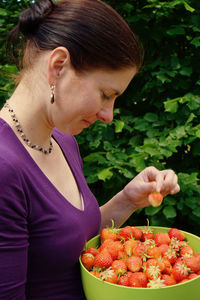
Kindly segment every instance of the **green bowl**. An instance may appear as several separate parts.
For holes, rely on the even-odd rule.
[[[200,296],[198,296],[200,293],[200,276],[196,278],[190,280],[186,282],[171,286],[159,288],[136,288],[117,285],[106,282],[94,276],[85,268],[81,262],[81,259],[79,259],[81,268],[81,274],[83,287],[87,300],[141,300],[198,300]],[[189,245],[193,247],[195,253],[200,253],[200,238],[194,235],[184,231],[182,231],[185,235],[186,240],[188,241]],[[96,247],[100,245],[100,236],[98,235],[90,240],[86,243],[86,247]],[[167,232],[171,228],[157,227],[150,227],[154,233],[161,232]],[[138,226],[140,229],[145,227]]]

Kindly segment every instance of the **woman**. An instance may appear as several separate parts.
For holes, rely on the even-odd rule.
[[[52,300],[84,300],[79,270],[78,258],[86,241],[98,233],[101,228],[111,224],[112,218],[117,226],[121,226],[135,210],[149,205],[148,194],[154,190],[161,191],[162,195],[178,193],[177,177],[172,170],[160,171],[153,167],[147,168],[139,174],[115,196],[99,209],[97,202],[87,185],[82,172],[82,162],[74,136],[98,120],[107,123],[112,121],[114,103],[117,97],[122,94],[140,67],[142,59],[140,48],[137,40],[126,23],[113,9],[101,1],[83,0],[62,0],[56,4],[50,0],[41,0],[20,14],[18,25],[13,30],[10,38],[12,46],[15,50],[17,38],[21,42],[23,34],[24,40],[22,66],[15,91],[0,112],[0,170],[0,267],[0,299],[7,300],[39,299]]]

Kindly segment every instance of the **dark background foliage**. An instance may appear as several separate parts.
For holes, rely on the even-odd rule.
[[[178,194],[165,197],[162,205],[157,208],[150,207],[139,210],[130,217],[126,224],[144,225],[148,217],[151,225],[175,227],[200,235],[200,178],[199,174],[200,164],[200,80],[199,76],[200,62],[199,56],[200,50],[200,2],[196,0],[175,0],[171,1],[145,0],[112,0],[106,1],[118,11],[126,20],[139,38],[144,47],[145,55],[143,67],[140,72],[133,80],[127,90],[116,102],[113,122],[108,125],[98,122],[88,129],[83,131],[77,138],[84,164],[84,170],[86,178],[100,205],[108,200],[145,167],[152,165],[160,169],[171,168],[177,173],[181,190]],[[7,33],[16,22],[19,11],[27,7],[31,2],[30,0],[6,1],[0,0],[0,100],[2,105],[12,92],[13,88],[13,82],[8,75],[18,71],[5,54],[5,44]]]

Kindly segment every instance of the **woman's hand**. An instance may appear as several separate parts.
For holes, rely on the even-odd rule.
[[[171,170],[164,170],[160,171],[154,167],[147,167],[141,172],[131,181],[127,184],[123,190],[123,193],[127,200],[131,201],[134,205],[136,209],[142,208],[150,205],[148,200],[148,196],[151,192],[155,191],[160,192],[164,197],[168,194],[174,194],[179,192],[180,188],[177,181],[178,181],[177,175]]]

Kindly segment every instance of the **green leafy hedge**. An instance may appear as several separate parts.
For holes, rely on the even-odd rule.
[[[120,12],[140,38],[145,50],[145,58],[143,66],[140,72],[132,82],[125,94],[118,99],[116,104],[114,121],[108,125],[97,123],[92,127],[82,133],[78,138],[84,162],[84,170],[88,181],[100,204],[104,203],[125,185],[131,178],[145,167],[151,165],[160,169],[169,168],[174,169],[178,175],[181,192],[173,196],[167,196],[159,208],[150,207],[137,211],[126,223],[141,225],[145,224],[148,217],[151,225],[164,226],[175,226],[194,233],[200,235],[200,187],[199,183],[200,155],[200,82],[199,75],[200,61],[199,57],[200,49],[200,19],[199,15],[200,5],[197,1],[184,1],[180,0],[172,1],[117,1],[107,1]]]
[[[113,122],[108,125],[98,122],[88,129],[83,131],[77,138],[84,163],[84,170],[87,181],[97,198],[100,206],[116,193],[138,173],[147,166],[152,165],[160,169],[169,168],[173,169],[178,175],[181,190],[178,194],[165,197],[162,205],[157,208],[149,207],[139,210],[127,220],[127,224],[145,225],[148,217],[151,225],[164,226],[175,226],[181,229],[200,235],[200,178],[199,174],[200,164],[200,80],[199,76],[200,62],[199,56],[200,50],[200,2],[196,0],[175,0],[171,1],[145,0],[111,0],[107,2],[117,10],[127,21],[133,30],[139,37],[144,47],[145,53],[144,63],[140,72],[134,79],[124,94],[117,101],[115,109]],[[0,27],[1,44],[0,53],[1,57],[0,68],[0,99],[2,104],[12,91],[13,83],[5,77],[6,72],[16,72],[15,68],[9,64],[5,56],[5,34],[14,22],[19,10],[18,1],[6,1],[11,6],[4,6],[0,10]],[[32,1],[20,1],[21,6],[25,7]],[[12,7],[16,2],[18,6]]]

